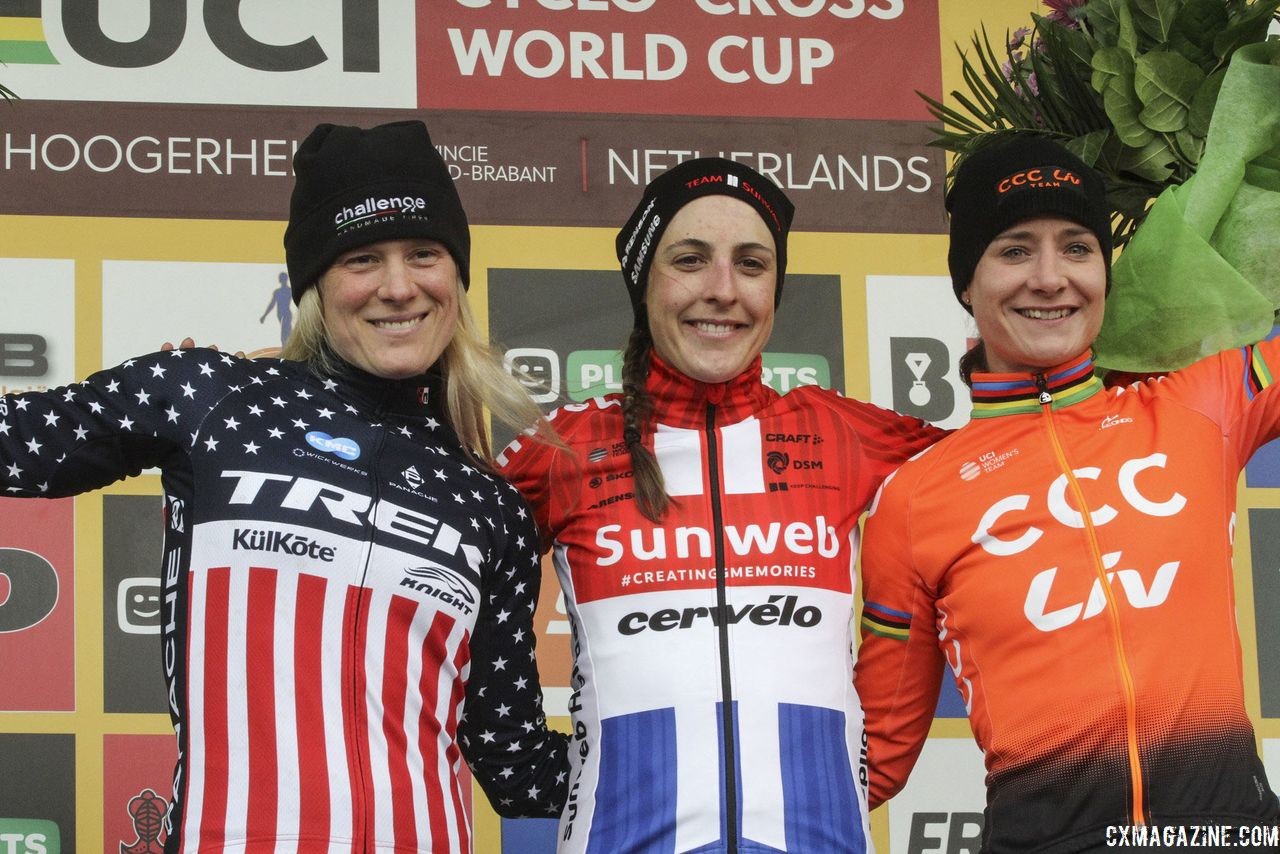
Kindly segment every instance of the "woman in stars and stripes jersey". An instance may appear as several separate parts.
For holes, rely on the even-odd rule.
[[[1280,812],[1260,760],[1245,705],[1231,563],[1238,475],[1253,452],[1280,433],[1280,399],[1271,379],[1280,368],[1280,344],[1271,341],[1206,358],[1167,376],[1108,391],[1094,374],[1090,349],[1100,327],[1110,278],[1110,217],[1101,177],[1069,152],[1049,141],[1018,139],[963,160],[948,199],[951,222],[950,266],[956,294],[976,319],[983,344],[961,363],[975,401],[971,423],[904,466],[886,482],[867,520],[863,559],[865,609],[856,680],[868,714],[872,804],[888,799],[902,786],[928,733],[944,663],[952,668],[988,771],[983,852],[1071,852],[1100,850],[1133,825],[1276,826]]]
[[[535,527],[520,494],[493,473],[483,420],[485,408],[518,426],[539,415],[522,390],[480,343],[467,308],[469,237],[466,218],[446,169],[420,121],[367,129],[321,125],[300,145],[285,248],[300,318],[281,360],[245,360],[194,348],[140,357],[60,390],[0,397],[0,477],[9,495],[48,497],[82,493],[157,465],[161,469],[166,509],[162,630],[170,702],[180,753],[166,826],[166,851],[471,851],[472,838],[464,759],[502,815],[555,815],[566,797],[565,736],[546,731],[530,620],[540,584]]]
[[[573,775],[559,831],[559,851],[626,854],[786,852],[852,854],[869,850],[862,713],[852,683],[852,616],[858,518],[883,477],[940,434],[921,422],[811,386],[781,396],[761,382],[761,359],[782,287],[792,206],[776,185],[749,168],[721,158],[698,158],[678,166],[651,182],[616,245],[637,320],[623,365],[624,393],[560,408],[550,420],[569,451],[521,437],[503,453],[504,469],[531,501],[564,590],[572,632]]]

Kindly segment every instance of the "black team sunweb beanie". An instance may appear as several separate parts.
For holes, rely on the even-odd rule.
[[[383,240],[421,238],[436,239],[446,246],[458,268],[464,286],[469,284],[470,235],[467,219],[448,168],[433,145],[424,123],[414,120],[385,124],[368,129],[320,123],[299,146],[294,158],[295,184],[291,200],[289,223],[284,236],[286,261],[295,303],[339,255],[358,247]]]
[[[721,157],[704,157],[685,161],[660,175],[648,184],[641,200],[617,236],[615,243],[617,255],[637,320],[643,310],[649,270],[659,241],[674,215],[689,202],[707,195],[724,195],[741,200],[756,210],[774,239],[777,264],[775,307],[780,300],[787,259],[786,241],[794,214],[794,206],[777,185],[749,167]]]
[[[1038,137],[1019,137],[981,149],[962,161],[945,205],[950,217],[950,241],[948,263],[956,299],[968,288],[979,260],[994,238],[1017,223],[1040,216],[1060,216],[1088,228],[1097,237],[1107,269],[1107,284],[1109,289],[1112,248],[1111,214],[1106,199],[1103,177],[1066,149],[1051,140]],[[972,314],[972,309],[961,300],[961,304]]]

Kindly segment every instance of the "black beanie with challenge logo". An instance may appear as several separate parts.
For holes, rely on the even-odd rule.
[[[757,212],[774,239],[777,268],[775,307],[780,301],[787,259],[787,237],[794,214],[794,206],[778,186],[750,167],[722,157],[700,157],[683,162],[660,175],[647,185],[641,200],[615,239],[615,249],[637,319],[644,305],[649,270],[663,233],[676,213],[693,200],[707,195],[724,195],[744,201]]]
[[[355,248],[384,240],[422,238],[439,240],[451,253],[464,286],[469,284],[470,233],[467,218],[447,166],[434,147],[424,123],[411,120],[364,128],[320,123],[300,145],[294,157],[295,184],[291,199],[289,222],[283,239],[294,302],[313,285],[338,256]]]
[[[962,161],[945,204],[950,217],[950,240],[948,264],[957,300],[969,286],[982,255],[996,236],[1022,221],[1043,216],[1057,216],[1079,223],[1096,235],[1107,269],[1109,289],[1112,248],[1111,216],[1102,176],[1061,145],[1042,137],[1018,137],[982,148]],[[960,300],[965,309],[972,314],[972,308]]]

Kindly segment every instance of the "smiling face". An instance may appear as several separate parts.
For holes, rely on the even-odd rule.
[[[446,248],[438,241],[423,239],[399,239],[373,243],[342,254],[321,276],[319,286],[328,342],[341,358],[369,373],[388,379],[401,379],[422,373],[438,359],[451,340],[458,321],[459,280],[457,267]]]
[[[707,195],[694,200],[678,211],[663,232],[650,269],[645,301],[654,348],[660,357],[674,368],[699,381],[713,383],[726,382],[741,373],[762,350],[772,331],[777,271],[774,239],[758,214],[746,203],[724,195]]]
[[[1070,220],[1053,217],[1024,220],[1001,233],[987,246],[963,295],[970,304],[986,351],[988,370],[997,373],[1032,372],[1062,364],[1091,347],[1103,320],[1107,270],[1096,236],[1090,230]]]

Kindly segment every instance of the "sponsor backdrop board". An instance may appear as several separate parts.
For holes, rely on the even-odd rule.
[[[720,154],[749,164],[785,188],[798,206],[785,297],[765,361],[768,382],[783,391],[811,381],[954,427],[965,422],[968,401],[954,367],[974,331],[945,280],[944,164],[917,90],[937,97],[961,85],[954,48],[984,23],[994,37],[1025,22],[1037,0],[424,0],[279,0],[269,3],[0,0],[0,81],[24,97],[0,113],[0,391],[52,388],[187,335],[234,350],[278,346],[294,322],[280,244],[291,184],[290,155],[317,121],[364,124],[423,117],[457,184],[473,224],[472,306],[519,376],[544,381],[562,402],[617,389],[618,355],[632,320],[613,255],[613,237],[647,180],[691,155]],[[169,799],[175,744],[165,706],[155,607],[162,508],[158,476],[151,472],[90,495],[48,503],[0,499],[0,769],[0,832],[26,850],[135,850],[162,843],[153,818]],[[968,850],[980,826],[983,769],[953,686],[947,685],[920,769],[897,801],[871,818],[880,851]],[[1280,760],[1280,664],[1274,618],[1280,607],[1277,465],[1264,456],[1242,488],[1237,585],[1248,694],[1272,771]],[[552,724],[567,728],[568,638],[563,598],[548,570],[535,620]],[[476,851],[551,854],[556,829],[548,821],[501,821],[476,797]]]

